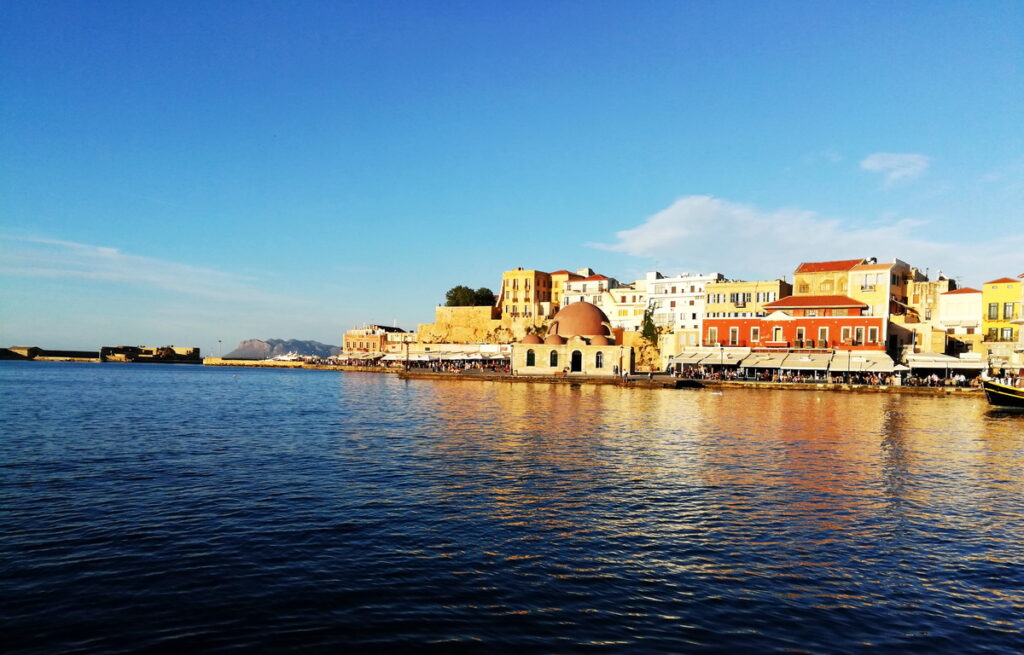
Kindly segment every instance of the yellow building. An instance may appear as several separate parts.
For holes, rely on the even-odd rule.
[[[887,317],[905,315],[908,305],[908,285],[911,279],[912,268],[905,262],[896,259],[891,263],[877,263],[872,259],[850,268],[848,285],[849,291],[846,295],[867,305],[869,315]]]
[[[551,313],[552,299],[552,279],[550,273],[534,270],[525,270],[520,267],[503,273],[498,305],[502,316],[532,321],[549,317]]]
[[[752,281],[732,280],[717,282],[711,282],[706,285],[706,298],[703,317],[712,318],[764,317],[768,313],[764,308],[764,304],[788,297],[793,294],[793,285],[781,279],[766,281]]]
[[[566,270],[561,270],[550,273],[551,287],[551,312],[557,312],[562,306],[567,283],[576,280],[581,280],[594,273],[589,269],[582,269],[584,270],[576,274]],[[585,275],[579,273],[584,271],[586,271]]]
[[[982,289],[982,326],[985,342],[1015,342],[1021,326],[1012,322],[1022,317],[1022,280],[1005,277],[985,283]]]

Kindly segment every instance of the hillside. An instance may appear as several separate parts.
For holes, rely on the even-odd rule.
[[[267,359],[290,353],[307,356],[327,357],[337,355],[341,349],[337,346],[326,344],[317,341],[288,339],[289,340],[275,339],[260,340],[256,339],[241,341],[235,349],[224,355],[224,359],[252,359],[256,360]]]

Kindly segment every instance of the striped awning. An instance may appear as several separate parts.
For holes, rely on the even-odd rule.
[[[742,365],[748,368],[780,368],[788,355],[788,352],[755,352],[743,360]]]

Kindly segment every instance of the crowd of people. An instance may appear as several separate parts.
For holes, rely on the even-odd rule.
[[[753,369],[691,366],[677,368],[669,367],[667,372],[675,377],[699,380],[798,383],[840,383],[860,385],[883,386],[897,385],[923,387],[980,387],[980,378],[969,378],[962,373],[945,375],[940,376],[937,372],[927,375],[867,372],[841,372],[809,373],[792,370],[770,369]]]

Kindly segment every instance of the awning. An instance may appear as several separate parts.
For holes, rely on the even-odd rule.
[[[684,351],[672,357],[670,361],[674,364],[689,365],[695,365],[701,361],[711,356],[712,352],[709,350],[684,350]],[[717,355],[717,350],[713,352]]]
[[[700,362],[704,365],[737,365],[749,355],[751,351],[750,348],[728,347],[717,351],[712,351],[708,357],[705,358]]]
[[[382,359],[382,361],[404,361],[405,356],[401,354],[397,354],[391,353],[393,354],[386,354]]]
[[[857,352],[850,351],[837,353],[831,362],[830,371],[843,373],[848,372],[862,372],[889,373],[895,370],[894,362],[887,354],[878,352]]]
[[[932,370],[968,370],[981,371],[988,367],[987,362],[980,360],[967,360],[936,353],[917,353],[907,355],[907,365],[913,370],[925,369]]]
[[[339,357],[343,359],[351,359],[368,360],[375,359],[383,357],[383,353],[375,352],[377,353],[342,353]]]
[[[832,358],[832,353],[791,353],[786,358],[780,368],[787,370],[818,370],[823,371],[829,369],[829,364]]]
[[[749,368],[780,368],[782,364],[788,355],[788,352],[755,352],[743,360],[742,366]]]

